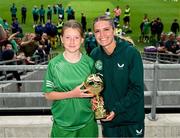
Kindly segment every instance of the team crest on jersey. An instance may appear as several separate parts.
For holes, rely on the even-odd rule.
[[[101,60],[97,60],[95,63],[95,68],[98,70],[102,70],[103,66],[103,64]]]

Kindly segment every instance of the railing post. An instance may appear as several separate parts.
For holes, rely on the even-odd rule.
[[[156,62],[154,63],[158,64],[159,62],[160,56],[157,50],[156,55]]]
[[[5,99],[7,98],[2,98],[2,106],[6,105],[5,104]],[[5,90],[4,89],[6,88],[2,87],[1,89],[1,93],[4,93]]]
[[[151,112],[148,116],[148,119],[152,121],[156,121],[157,119],[156,113],[157,99],[158,84],[158,65],[157,60],[154,64],[153,79],[154,77],[153,86],[153,91],[151,95]]]
[[[5,75],[5,80],[9,79],[7,77],[7,71],[3,71],[4,77]],[[4,64],[2,65],[7,65],[5,64]]]

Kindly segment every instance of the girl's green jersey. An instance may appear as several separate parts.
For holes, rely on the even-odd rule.
[[[59,55],[53,59],[49,62],[48,67],[44,81],[43,86],[43,92],[45,93],[54,92],[52,91],[61,92],[67,92],[73,89],[84,82],[88,76],[92,73],[93,69],[94,63],[92,59],[86,55],[82,55],[82,56],[79,62],[75,63],[69,63],[69,62],[65,60],[63,55]],[[77,130],[85,126],[85,124],[93,119],[94,119],[94,114],[91,108],[90,98],[70,98],[68,99],[54,100],[52,104],[52,108],[51,109],[54,121],[62,128],[66,130],[70,130],[72,131]]]

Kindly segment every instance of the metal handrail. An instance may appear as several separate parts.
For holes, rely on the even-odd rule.
[[[14,92],[10,92],[6,93],[0,93],[0,98],[15,98],[13,97],[20,98],[26,98],[35,97],[35,98],[39,97],[43,97],[43,96],[42,92],[20,92],[22,93]]]
[[[1,65],[0,67],[0,71],[7,71],[12,70],[10,71],[21,70],[43,70],[47,69],[47,65]],[[157,64],[158,69],[167,69],[171,70],[174,69],[178,69],[180,68],[180,64]],[[156,64],[144,64],[144,69],[149,70],[150,70],[154,69],[155,65]]]
[[[13,80],[2,80],[4,81],[0,81],[0,84],[11,83],[42,83],[44,81],[42,80],[25,80],[21,81]]]
[[[1,65],[0,67],[0,71],[9,71],[24,70],[43,70],[47,69],[47,65]]]
[[[161,82],[165,81],[180,82],[180,79],[171,79],[173,78],[168,79],[164,79],[158,78],[159,70],[162,69],[171,70],[180,69],[180,64],[161,64],[156,63],[152,64],[144,64],[144,69],[147,70],[152,70],[154,74],[152,79],[146,79],[143,81],[153,83],[153,87],[154,86],[152,91],[144,91],[144,96],[151,96],[152,101],[151,104],[151,112],[149,115],[149,119],[151,120],[155,120],[157,119],[156,112],[156,108],[159,106],[155,103],[157,102],[157,97],[160,96],[165,96],[169,95],[170,96],[175,95],[179,96],[180,95],[180,91],[159,91],[158,88],[158,83]],[[1,65],[0,67],[0,71],[17,70],[30,70],[34,71],[39,70],[45,70],[47,69],[47,65]],[[6,93],[0,93],[0,98],[11,98],[15,97],[19,98],[24,97],[37,97],[43,97],[43,96],[42,92],[23,92],[19,93],[13,92],[10,92]],[[0,84],[11,83],[20,83],[18,82],[25,83],[40,83],[43,81],[41,80],[24,80],[20,81],[10,80],[6,80],[4,81],[0,81]]]
[[[9,63],[21,61],[24,62],[24,59],[11,59],[13,60],[0,61],[0,65],[4,65]]]
[[[13,97],[21,98],[25,98],[36,97],[34,98],[40,97],[44,97],[43,93],[41,92],[20,92],[22,93],[16,92],[10,92],[6,93],[0,93],[0,98],[15,98]],[[157,91],[157,95],[160,96],[168,96],[166,95],[170,96],[175,95],[173,96],[180,95],[180,91]],[[151,96],[153,92],[154,91],[145,91],[144,94],[144,96]]]
[[[174,54],[165,53],[153,52],[141,52],[142,58],[142,59],[155,62],[162,63],[175,64],[180,63],[180,55]]]

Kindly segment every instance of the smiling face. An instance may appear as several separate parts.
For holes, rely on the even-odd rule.
[[[76,28],[68,28],[64,30],[63,35],[62,37],[61,35],[61,40],[64,46],[66,52],[67,51],[71,53],[75,53],[73,52],[79,51],[80,47],[84,40],[81,36],[81,35],[78,29]]]
[[[94,32],[97,42],[104,48],[114,45],[115,45],[115,42],[114,37],[115,31],[109,21],[101,20],[94,23]]]

